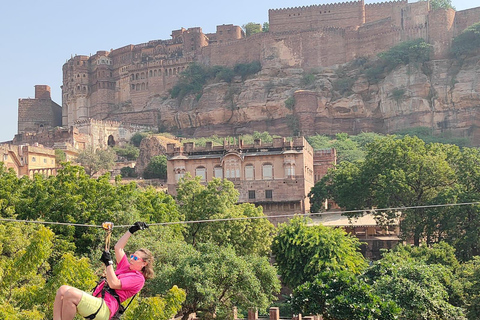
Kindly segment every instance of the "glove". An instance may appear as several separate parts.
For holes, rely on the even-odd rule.
[[[102,255],[100,259],[105,265],[107,268],[109,265],[113,265],[113,263],[112,258],[110,252],[107,251],[103,251]]]
[[[149,227],[148,226],[145,222],[135,222],[134,225],[133,225],[129,228],[129,232],[132,234],[139,230],[143,230]]]

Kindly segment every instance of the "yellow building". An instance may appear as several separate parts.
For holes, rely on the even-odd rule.
[[[55,175],[56,173],[56,168],[55,151],[52,149],[43,147],[42,145],[22,145],[0,144],[0,154],[2,154],[1,160],[7,169],[13,169],[19,178],[26,175],[31,178],[38,173],[46,176]]]

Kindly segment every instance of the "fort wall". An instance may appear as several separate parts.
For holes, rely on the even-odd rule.
[[[446,58],[452,38],[474,23],[479,21],[480,7],[456,12],[452,10],[430,10],[428,1],[409,3],[405,0],[366,4],[361,0],[348,2],[269,10],[269,32],[256,34],[246,38],[242,28],[230,24],[218,25],[215,33],[204,34],[200,27],[184,28],[172,31],[171,39],[151,41],[135,45],[129,45],[109,51],[99,51],[90,57],[82,55],[72,57],[63,65],[62,110],[62,125],[71,126],[77,121],[91,118],[104,119],[133,119],[149,125],[157,125],[157,118],[144,111],[154,97],[165,96],[176,83],[179,75],[192,61],[212,66],[219,65],[232,67],[236,64],[260,61],[263,68],[301,68],[305,70],[345,63],[359,57],[371,57],[403,41],[422,38],[434,46],[434,58]],[[19,108],[19,130],[25,130],[28,126],[35,128],[35,111],[24,100],[21,113]]]
[[[269,10],[269,31],[275,33],[289,31],[298,31],[315,29],[327,27],[349,28],[353,28],[362,24],[365,22],[365,11],[364,0],[358,1],[319,5],[308,6],[280,9],[273,9]]]

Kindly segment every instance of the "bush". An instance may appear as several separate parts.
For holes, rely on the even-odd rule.
[[[153,179],[157,178],[162,179],[166,179],[167,177],[167,161],[166,156],[162,155],[158,156],[154,156],[149,163],[145,169],[143,176],[146,179]]]
[[[458,59],[477,53],[480,48],[480,23],[477,23],[464,30],[461,34],[454,38],[452,43],[451,52],[454,57]]]
[[[130,141],[133,146],[138,147],[139,147],[141,142],[148,134],[147,132],[137,132],[131,137]]]
[[[137,175],[135,169],[130,167],[122,167],[120,171],[122,177],[136,177]]]
[[[285,100],[285,107],[289,109],[289,110],[293,110],[295,103],[295,98],[292,96]]]
[[[117,156],[122,157],[128,160],[132,161],[137,159],[140,153],[139,148],[138,148],[130,144],[122,148],[118,147],[114,147],[114,151],[115,151]]]

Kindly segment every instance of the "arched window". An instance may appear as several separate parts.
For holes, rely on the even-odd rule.
[[[245,180],[254,180],[255,176],[254,175],[254,166],[251,164],[249,164],[245,166]]]
[[[174,173],[175,171],[175,181],[178,183],[180,180],[181,179],[185,176],[185,168],[181,167],[183,168],[175,168]]]
[[[145,88],[145,83],[142,83],[141,88],[143,90],[145,90],[146,86]]]
[[[201,177],[201,181],[206,181],[206,168],[204,167],[197,167],[195,170],[195,176],[199,176]]]
[[[139,80],[139,74],[138,72],[135,76],[136,80]]]
[[[223,179],[223,168],[220,166],[215,166],[214,169],[214,177],[217,178]]]
[[[152,77],[152,70],[150,70],[149,73],[149,77]]]
[[[286,164],[285,167],[285,177],[288,178],[294,178],[295,176],[295,165],[291,164]]]
[[[225,172],[226,178],[234,179],[236,178],[240,178],[240,160],[236,157],[231,157],[226,160],[225,161]]]
[[[264,164],[262,169],[263,177],[264,180],[272,180],[273,178],[273,165],[268,163],[266,164]]]
[[[115,144],[115,140],[113,136],[111,135],[109,135],[107,144],[109,144],[107,145],[111,147],[115,146],[116,142]]]

